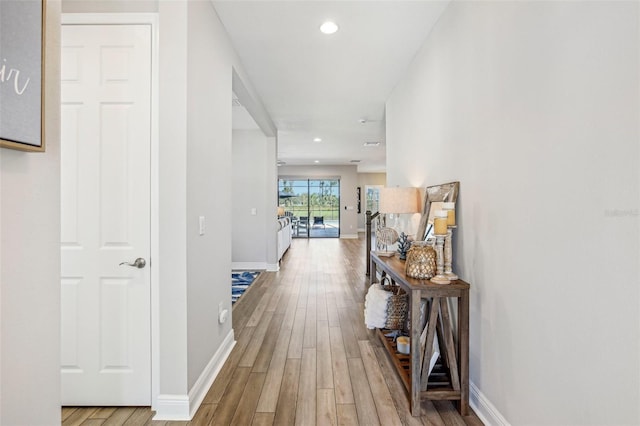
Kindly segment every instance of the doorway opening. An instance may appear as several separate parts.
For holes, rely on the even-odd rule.
[[[340,234],[340,179],[279,179],[279,206],[283,208],[285,216],[290,216],[292,220],[294,238],[339,238]]]

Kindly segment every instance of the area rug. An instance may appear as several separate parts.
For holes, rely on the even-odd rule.
[[[242,272],[232,272],[232,304],[236,303],[236,302],[249,287],[253,283],[260,273],[259,271],[244,271]]]

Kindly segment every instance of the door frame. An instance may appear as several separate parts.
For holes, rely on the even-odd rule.
[[[151,111],[150,148],[150,258],[148,263],[150,278],[151,346],[150,350],[151,372],[150,392],[152,409],[157,406],[157,401],[160,390],[160,365],[159,361],[160,351],[159,327],[160,323],[159,270],[159,169],[159,48],[158,14],[154,13],[62,13],[61,18],[61,25],[148,25],[151,29],[151,96],[150,105]]]

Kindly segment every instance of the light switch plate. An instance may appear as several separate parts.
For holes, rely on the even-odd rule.
[[[205,234],[205,217],[203,216],[199,216],[199,235],[201,236]]]

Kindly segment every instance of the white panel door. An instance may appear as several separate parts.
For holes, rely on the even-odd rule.
[[[140,258],[149,263],[150,245],[151,30],[149,25],[62,25],[62,130],[61,163],[62,213],[61,240],[62,262],[61,302],[62,308],[61,351],[62,405],[151,405],[150,271],[148,265],[141,268],[124,264]]]

